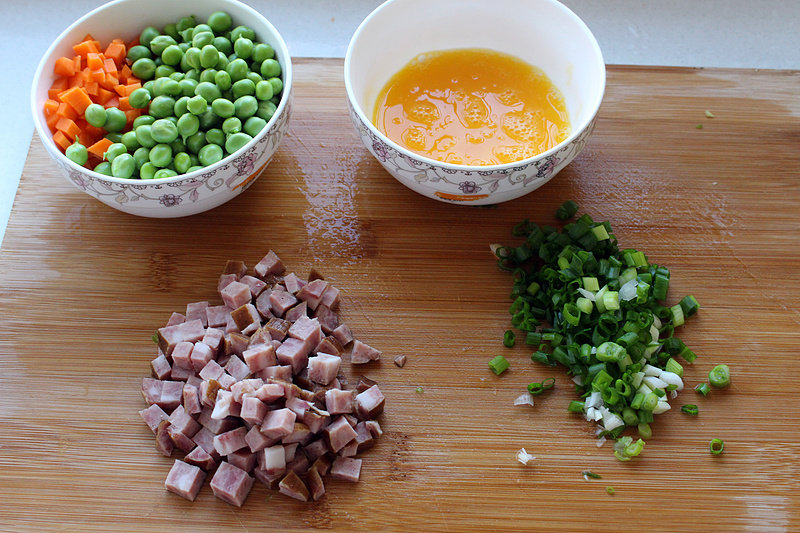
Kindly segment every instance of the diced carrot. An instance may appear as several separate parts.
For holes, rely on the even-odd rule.
[[[106,77],[106,72],[102,69],[95,69],[90,71],[89,75],[89,79],[93,81],[97,82],[101,84],[105,81]]]
[[[87,148],[88,152],[102,159],[109,146],[114,143],[106,138],[102,138]]]
[[[89,53],[98,53],[100,52],[99,48],[94,40],[85,40],[72,47],[75,53],[85,58],[87,57]]]
[[[81,87],[76,87],[63,92],[59,96],[60,101],[67,103],[75,109],[78,113],[82,115],[87,107],[93,103],[85,88]]]
[[[78,118],[78,114],[76,110],[66,102],[60,103],[56,113],[57,116],[74,120]]]
[[[85,133],[91,137],[97,139],[105,135],[105,129],[99,128],[87,123],[86,125],[82,127]]]
[[[64,151],[69,147],[72,143],[68,137],[61,131],[56,131],[53,136],[53,139],[58,146]]]
[[[139,109],[132,109],[124,111],[127,118],[127,125],[129,128],[132,124],[132,122],[142,114],[143,110]]]
[[[55,115],[60,105],[58,101],[53,99],[49,99],[45,101],[43,108],[45,116],[50,116]]]
[[[56,129],[64,133],[70,140],[74,140],[76,135],[80,135],[81,131],[77,124],[73,120],[66,118],[62,117],[56,124]]]
[[[115,86],[115,90],[119,96],[123,97],[128,96],[134,91],[139,88],[141,88],[141,83],[136,82],[131,84],[125,85],[120,84],[120,85]]]
[[[99,104],[104,105],[113,97],[115,96],[113,92],[106,89],[100,86],[97,91],[97,95],[94,101]]]
[[[108,73],[112,73],[116,75],[118,71],[117,66],[115,62],[112,58],[105,58],[104,61],[104,70]]]
[[[118,78],[114,75],[110,73],[106,73],[104,80],[98,80],[98,83],[103,87],[110,90],[114,90],[114,87],[119,84]]]
[[[130,104],[129,102],[129,98],[126,96],[122,97],[119,97],[119,104],[118,106],[120,110],[125,111],[131,110],[134,109]]]
[[[110,99],[103,104],[105,108],[114,107],[118,107],[119,105],[119,98],[116,96],[112,96]]]
[[[46,116],[46,123],[50,130],[54,132],[55,130],[56,132],[56,124],[61,117],[56,114],[51,114],[53,115]]]
[[[74,57],[73,55],[74,69],[76,73],[82,69],[82,59],[80,55],[75,55]]]
[[[103,69],[104,64],[102,57],[99,53],[87,53],[87,65],[89,69],[94,70]]]
[[[85,81],[84,87],[90,96],[97,96],[99,87],[99,85],[96,81],[92,80]]]
[[[109,44],[104,53],[105,57],[113,60],[117,66],[121,65],[124,61],[127,54],[126,48],[123,42],[118,40],[114,40]]]
[[[65,76],[69,77],[75,74],[75,66],[73,58],[63,57],[59,57],[56,61],[54,67],[54,73],[59,76]]]
[[[123,64],[119,75],[120,81],[125,83],[129,83],[131,79],[139,81],[138,79],[133,76],[132,72],[127,64]]]

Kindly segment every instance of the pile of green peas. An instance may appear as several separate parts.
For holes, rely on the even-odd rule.
[[[218,11],[210,15],[205,23],[197,23],[195,16],[188,16],[159,30],[153,27],[144,28],[139,38],[140,44],[130,48],[127,57],[133,75],[145,83],[129,95],[130,106],[148,111],[133,121],[133,128],[124,134],[125,114],[118,109],[93,104],[85,110],[86,122],[110,132],[105,136],[113,142],[94,171],[115,177],[148,179],[170,177],[194,171],[213,164],[242,148],[264,128],[277,109],[283,88],[280,65],[271,45],[257,41],[254,30],[246,26],[234,26],[229,13]]]

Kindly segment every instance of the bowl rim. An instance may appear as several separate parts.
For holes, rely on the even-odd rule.
[[[373,134],[390,147],[406,157],[433,166],[460,172],[500,172],[529,165],[546,158],[558,152],[575,141],[587,127],[589,127],[597,115],[605,93],[607,78],[605,63],[599,44],[590,29],[580,17],[565,5],[557,0],[539,0],[552,5],[566,14],[587,36],[594,54],[593,58],[601,64],[599,90],[589,108],[586,119],[577,126],[573,125],[572,130],[569,136],[548,150],[531,157],[508,163],[489,165],[468,165],[448,163],[422,155],[402,147],[379,130],[365,114],[355,95],[351,78],[351,64],[354,46],[358,38],[372,20],[382,11],[390,6],[404,0],[386,0],[362,20],[351,38],[347,48],[344,60],[344,75],[345,89],[352,108],[360,120]]]
[[[274,125],[287,107],[292,86],[292,62],[290,53],[283,37],[271,22],[263,15],[248,5],[238,0],[223,0],[227,3],[234,4],[262,22],[271,29],[277,39],[274,48],[280,49],[286,59],[285,64],[281,64],[283,87],[283,96],[274,114],[258,134],[240,149],[215,163],[192,172],[164,178],[155,178],[147,180],[115,177],[102,174],[73,162],[56,146],[49,129],[44,127],[42,119],[43,113],[37,106],[37,95],[39,86],[47,65],[55,49],[71,31],[99,13],[114,6],[132,0],[112,0],[86,13],[63,30],[52,42],[42,56],[34,74],[30,95],[30,103],[35,129],[41,140],[49,149],[51,156],[56,153],[60,156],[60,160],[69,167],[79,172],[87,174],[93,178],[125,185],[161,185],[179,182],[185,180],[193,181],[204,174],[230,163],[234,157],[252,147],[264,137]]]

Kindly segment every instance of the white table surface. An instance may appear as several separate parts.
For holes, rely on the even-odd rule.
[[[800,69],[800,0],[561,0],[586,22],[599,42],[607,64],[691,66],[780,69]],[[0,5],[3,28],[0,37],[0,93],[6,114],[0,132],[0,160],[6,164],[0,183],[0,245],[4,234],[33,132],[29,95],[33,74],[41,56],[55,37],[75,19],[105,2],[98,0],[72,0],[68,2],[56,2],[52,0],[31,0],[16,2],[5,0]],[[381,2],[377,0],[243,0],[266,15],[283,35],[293,57],[343,57],[350,37],[362,19]],[[186,0],[188,14],[191,10],[191,1]]]

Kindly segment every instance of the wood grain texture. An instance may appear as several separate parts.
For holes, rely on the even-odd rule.
[[[800,451],[796,397],[800,340],[800,93],[799,72],[610,67],[607,91],[596,129],[584,152],[548,185],[525,197],[490,209],[449,205],[416,196],[385,173],[359,143],[347,117],[340,60],[297,60],[295,113],[288,135],[271,165],[244,195],[208,213],[177,220],[148,220],[120,213],[84,195],[63,180],[37,140],[32,144],[0,257],[0,529],[13,531],[272,530],[501,531],[623,529],[665,531],[800,531]],[[313,265],[343,291],[342,313],[360,339],[384,351],[384,360],[365,369],[387,395],[383,441],[366,453],[361,483],[330,482],[324,500],[305,505],[257,486],[241,510],[215,499],[207,485],[193,504],[166,492],[162,483],[172,462],[155,452],[152,435],[136,413],[144,404],[138,389],[154,354],[151,333],[190,301],[217,300],[216,279],[227,258],[254,263],[273,248],[291,269],[304,276]],[[492,242],[512,242],[510,226],[524,218],[555,225],[554,208],[570,197],[595,218],[611,220],[621,245],[643,249],[652,261],[672,268],[671,302],[692,292],[703,307],[679,335],[700,357],[685,373],[692,387],[718,362],[731,365],[733,387],[703,399],[686,390],[672,404],[698,403],[701,415],[689,418],[675,409],[658,417],[643,455],[627,464],[616,461],[609,446],[597,449],[589,423],[564,411],[574,393],[563,371],[531,363],[528,348],[503,349],[500,338],[507,327],[510,279],[496,268],[488,248]],[[530,408],[511,405],[529,381],[555,376],[557,388]],[[501,379],[488,372],[487,360],[502,352],[513,366]],[[714,436],[726,440],[725,454],[711,457],[706,446]],[[527,468],[514,460],[521,446],[537,457]],[[409,356],[404,369],[390,363],[398,353]],[[584,481],[581,470],[601,473],[603,480]]]

